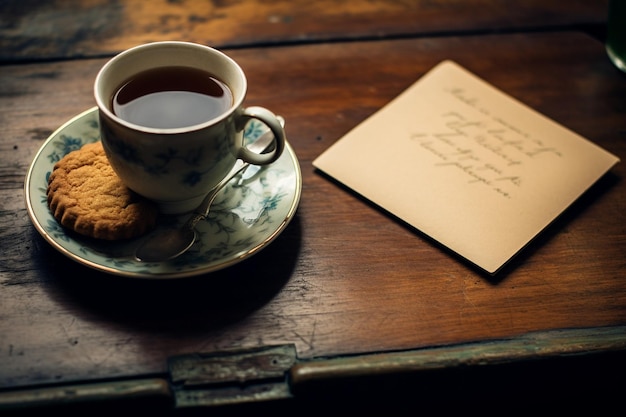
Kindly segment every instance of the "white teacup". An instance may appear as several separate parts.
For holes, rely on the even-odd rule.
[[[255,165],[272,164],[281,154],[285,145],[285,133],[279,121],[272,112],[262,107],[242,107],[246,93],[247,81],[244,72],[236,62],[221,52],[207,46],[184,42],[156,42],[135,47],[124,51],[107,62],[97,75],[94,88],[95,97],[99,110],[101,138],[107,157],[118,176],[133,191],[158,203],[162,214],[176,214],[193,210],[208,192],[228,174],[238,158]],[[137,99],[137,108],[126,112],[116,101],[116,95],[129,80],[140,79],[150,70],[161,71],[152,82],[158,89],[161,82],[168,83],[163,77],[171,68],[178,71],[182,67],[200,70],[226,85],[224,97],[229,90],[232,97],[229,103],[221,96],[223,107],[212,112],[194,114],[196,110],[205,108],[204,104],[193,103],[196,92],[189,94],[192,102],[186,102],[186,97],[168,96],[165,113],[146,122],[135,114],[157,114],[148,104],[144,106],[140,100],[150,96],[138,87],[130,95]],[[275,137],[275,148],[271,153],[257,154],[250,151],[243,145],[243,132],[246,124],[252,118],[260,120],[271,129]],[[198,83],[192,76],[192,89],[202,89],[205,82]],[[183,117],[190,114],[194,116],[187,120]],[[200,94],[201,99],[213,100]],[[192,70],[183,69],[183,75]],[[175,113],[180,106],[180,113]]]

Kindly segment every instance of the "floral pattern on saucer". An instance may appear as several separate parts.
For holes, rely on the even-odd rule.
[[[284,153],[275,163],[263,167],[251,166],[242,174],[235,178],[219,193],[212,206],[208,218],[197,225],[198,238],[188,252],[171,261],[149,263],[137,261],[134,257],[134,251],[142,238],[127,241],[107,242],[80,236],[61,226],[51,214],[47,205],[46,190],[48,179],[55,163],[68,153],[86,144],[100,140],[97,108],[92,108],[64,124],[45,141],[35,157],[28,172],[25,187],[27,209],[33,223],[41,235],[56,249],[73,260],[95,269],[117,275],[141,278],[177,278],[198,275],[218,270],[240,262],[270,243],[283,231],[294,215],[299,203],[302,184],[299,163],[291,147],[287,142]],[[252,142],[267,130],[266,126],[253,119],[246,127],[244,134],[246,143]],[[187,218],[183,216],[161,216],[158,227],[169,227],[182,224]]]

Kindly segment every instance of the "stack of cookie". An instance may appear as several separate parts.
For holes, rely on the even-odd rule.
[[[58,222],[65,227],[85,236],[100,239],[110,240],[131,239],[144,234],[154,228],[159,210],[154,203],[136,194],[123,184],[110,165],[100,142],[83,145],[81,149],[71,152],[55,164],[48,181],[47,198],[49,208]]]

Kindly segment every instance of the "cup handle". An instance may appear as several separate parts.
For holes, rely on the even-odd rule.
[[[237,157],[245,162],[256,165],[267,165],[277,160],[281,155],[284,149],[286,140],[284,130],[281,124],[277,118],[272,112],[265,108],[256,106],[252,106],[244,109],[241,115],[244,127],[249,119],[256,119],[268,126],[274,135],[275,147],[270,153],[259,154],[251,151],[244,146],[239,149]]]

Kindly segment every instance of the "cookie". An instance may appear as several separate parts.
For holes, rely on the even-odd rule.
[[[125,186],[113,170],[106,157],[101,142],[84,145],[81,149],[70,152],[56,163],[48,180],[47,195],[48,206],[56,220],[65,227],[83,235],[99,239],[111,240],[128,239],[140,236],[155,227],[158,211],[157,206],[152,202],[138,195]]]

